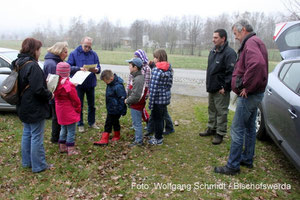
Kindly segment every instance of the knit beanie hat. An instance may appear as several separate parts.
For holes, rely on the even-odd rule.
[[[68,63],[64,62],[59,62],[56,67],[56,74],[64,78],[65,78],[69,77],[70,73],[70,65]]]
[[[137,49],[139,50],[135,51],[134,55],[141,59],[142,60],[144,64],[148,63],[148,58],[146,54],[142,49]]]

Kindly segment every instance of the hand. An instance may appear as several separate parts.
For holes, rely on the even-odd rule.
[[[87,70],[93,73],[97,73],[98,72],[98,68],[90,68]]]
[[[126,100],[128,99],[125,99],[124,102],[126,105]]]
[[[243,88],[239,95],[240,96],[246,98],[247,98],[247,93],[245,88]]]
[[[223,87],[220,91],[219,89],[219,94],[224,95],[225,95],[225,91]]]
[[[54,93],[52,93],[52,96],[51,100],[54,99]]]
[[[82,67],[79,69],[82,71],[87,71],[87,69]]]

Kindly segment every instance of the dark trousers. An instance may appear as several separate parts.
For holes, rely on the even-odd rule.
[[[92,126],[95,122],[95,110],[96,112],[95,105],[95,89],[94,87],[90,88],[81,88],[77,87],[77,93],[79,98],[81,102],[81,110],[80,121],[78,122],[78,126],[82,126],[84,125],[83,118],[83,107],[84,99],[84,95],[85,93],[87,97],[88,109],[88,122],[89,126]]]
[[[172,120],[168,112],[168,111],[167,109],[165,113],[164,111],[164,117],[163,115],[164,123],[164,128],[166,133],[173,133],[175,131],[174,128]],[[154,133],[154,125],[153,118],[152,114],[151,114],[148,121],[147,128],[148,133]]]
[[[107,114],[107,117],[105,123],[104,131],[110,133],[112,132],[112,127],[114,130],[115,131],[120,131],[120,125],[119,120],[121,116],[122,115],[117,115]]]
[[[151,113],[154,125],[155,137],[157,139],[162,139],[163,137],[164,121],[164,116],[166,115],[167,109],[167,105],[159,104],[154,104],[153,109]]]
[[[58,142],[60,133],[61,127],[58,123],[56,113],[55,107],[55,103],[51,104],[50,103],[52,115],[52,129],[51,138],[51,142],[55,143]]]

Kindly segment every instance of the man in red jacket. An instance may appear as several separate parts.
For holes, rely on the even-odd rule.
[[[244,166],[248,168],[253,168],[253,159],[255,148],[256,134],[255,123],[257,112],[257,108],[263,97],[268,78],[268,55],[267,50],[263,42],[255,34],[251,25],[245,20],[241,20],[233,25],[232,29],[237,40],[242,44],[238,51],[238,57],[232,77],[231,88],[238,95],[235,115],[231,127],[231,146],[230,153],[227,165],[220,167],[215,167],[214,172],[229,175],[233,175],[240,172],[240,165]]]

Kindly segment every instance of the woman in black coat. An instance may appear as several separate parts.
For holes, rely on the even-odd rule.
[[[18,81],[18,91],[22,91],[19,104],[17,104],[17,113],[24,126],[23,131],[21,148],[22,154],[22,166],[25,167],[32,168],[32,172],[40,172],[46,170],[48,167],[45,157],[45,152],[43,143],[44,135],[45,119],[50,117],[50,111],[48,102],[53,98],[53,94],[47,89],[46,81],[43,72],[38,63],[38,59],[41,53],[41,48],[42,44],[40,41],[33,38],[28,38],[23,41],[21,49],[17,59],[12,64],[14,68],[18,66],[23,66],[19,72]]]

